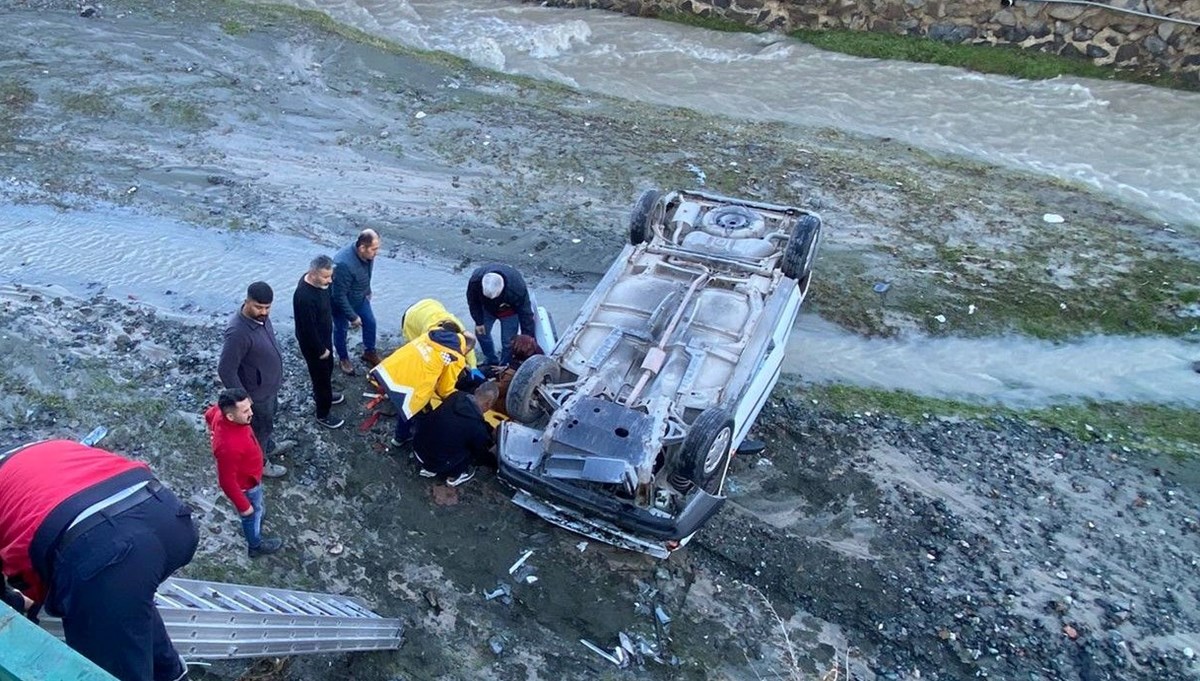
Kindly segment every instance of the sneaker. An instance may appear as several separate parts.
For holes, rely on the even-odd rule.
[[[428,470],[424,468],[419,468],[419,476],[425,478],[435,478],[438,474],[434,472]]]
[[[267,461],[264,463],[263,476],[267,478],[279,478],[287,474],[287,467]]]
[[[395,447],[405,447],[411,445],[412,439],[410,438],[402,441],[392,437],[389,442],[390,446]]]
[[[356,375],[355,369],[353,365],[349,359],[343,359],[339,361],[339,365],[340,369],[344,374],[352,376]]]
[[[370,367],[373,367],[381,363],[382,361],[376,351],[371,350],[369,351],[365,351],[361,356],[362,361]]]
[[[333,392],[331,404],[334,405],[342,404],[345,400],[345,394],[338,392]]]
[[[254,558],[275,553],[281,549],[283,544],[282,540],[278,538],[272,537],[262,539],[258,547],[249,547],[248,552],[250,557]]]
[[[277,442],[273,448],[268,452],[266,454],[267,457],[276,457],[286,453],[293,449],[297,444],[297,442],[293,440],[282,440]]]
[[[344,420],[328,414],[326,417],[316,417],[316,422],[325,427],[331,429],[336,429],[342,427],[344,424]]]
[[[472,468],[453,478],[448,478],[446,484],[451,487],[457,487],[467,482],[473,478],[475,474],[474,468]]]

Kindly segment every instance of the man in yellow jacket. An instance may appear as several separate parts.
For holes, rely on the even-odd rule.
[[[397,408],[397,424],[391,445],[400,447],[412,440],[410,421],[436,398],[443,399],[454,391],[459,377],[466,365],[466,357],[474,347],[474,337],[464,332],[461,326],[447,319],[395,351],[369,372],[371,379],[384,390]]]
[[[440,301],[431,298],[427,298],[418,301],[409,307],[405,312],[402,318],[402,333],[405,343],[411,342],[435,328],[442,323],[448,321],[452,322],[462,329],[467,328],[456,316],[450,313]],[[472,369],[477,366],[475,352],[471,351],[466,354],[467,367]]]

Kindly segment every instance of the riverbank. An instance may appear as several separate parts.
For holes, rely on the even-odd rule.
[[[267,529],[289,542],[280,555],[252,563],[242,550],[235,514],[219,493],[199,413],[214,398],[221,318],[171,317],[136,297],[105,295],[105,281],[71,292],[44,280],[22,281],[16,265],[0,291],[0,432],[7,441],[82,435],[98,424],[110,428],[103,446],[146,460],[196,509],[203,540],[186,577],[353,593],[407,624],[407,643],[397,653],[295,658],[277,666],[273,679],[590,679],[599,676],[700,679],[816,676],[848,658],[859,678],[1056,677],[1186,679],[1195,675],[1197,608],[1190,584],[1200,493],[1186,473],[1102,441],[1084,441],[1008,416],[938,414],[909,420],[830,405],[798,384],[780,385],[754,433],[769,444],[761,458],[736,460],[727,508],[693,543],[665,563],[584,542],[514,508],[507,489],[486,473],[458,491],[432,485],[384,445],[388,429],[323,431],[312,422],[303,365],[285,333],[287,377],[278,428],[302,445],[285,459],[290,475],[269,485]],[[0,199],[79,213],[120,209],[188,224],[228,237],[228,260],[245,259],[245,276],[229,283],[230,308],[263,267],[237,250],[238,236],[253,232],[309,239],[314,254],[345,242],[363,225],[384,233],[381,268],[432,257],[468,266],[491,258],[520,262],[534,282],[588,288],[623,243],[627,205],[642,187],[704,183],[712,189],[820,208],[829,227],[813,301],[829,319],[866,333],[981,333],[1030,325],[1067,336],[1094,328],[1106,305],[1136,322],[1127,330],[1184,334],[1196,256],[1185,237],[1077,187],[830,131],[740,122],[606,99],[472,69],[442,55],[422,55],[338,29],[311,14],[234,3],[115,3],[88,19],[65,3],[5,5],[10,30],[0,37]],[[612,648],[622,632],[647,640],[662,654],[636,671],[619,671],[578,643],[581,638]],[[538,582],[514,586],[511,602],[484,599],[530,548]],[[198,674],[207,679],[243,678],[252,665],[227,662]],[[653,604],[673,618],[665,633],[654,630]],[[352,399],[339,413],[355,425],[365,416]],[[871,287],[881,279],[893,282],[885,306]],[[145,255],[165,251],[147,229]],[[339,376],[337,387],[352,395],[363,386]],[[459,296],[450,289],[404,294]],[[1151,270],[1155,286],[1136,285]]]

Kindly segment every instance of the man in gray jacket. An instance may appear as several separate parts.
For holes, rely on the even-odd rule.
[[[361,358],[370,368],[382,361],[376,351],[376,322],[371,305],[371,279],[374,260],[380,247],[380,237],[373,229],[363,229],[354,243],[340,249],[334,256],[334,273],[330,289],[333,319],[333,341],[341,370],[349,376],[356,372],[349,359],[347,336],[349,328],[361,328],[364,351]]]
[[[246,299],[238,312],[233,315],[224,333],[224,342],[218,366],[218,374],[226,389],[243,389],[252,399],[252,414],[251,427],[259,444],[268,456],[281,454],[295,444],[290,441],[275,442],[273,438],[274,423],[283,376],[282,357],[269,315],[273,299],[273,289],[264,282],[254,282],[248,287]],[[286,467],[266,461],[263,473],[264,477],[279,477],[286,473]]]

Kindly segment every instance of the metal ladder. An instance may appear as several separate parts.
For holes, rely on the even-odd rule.
[[[397,649],[401,643],[402,625],[399,619],[383,618],[372,611],[357,597],[183,579],[170,578],[159,587],[154,599],[172,642],[185,660],[246,658],[317,653]],[[61,619],[42,617],[42,627],[61,639],[63,635]]]

